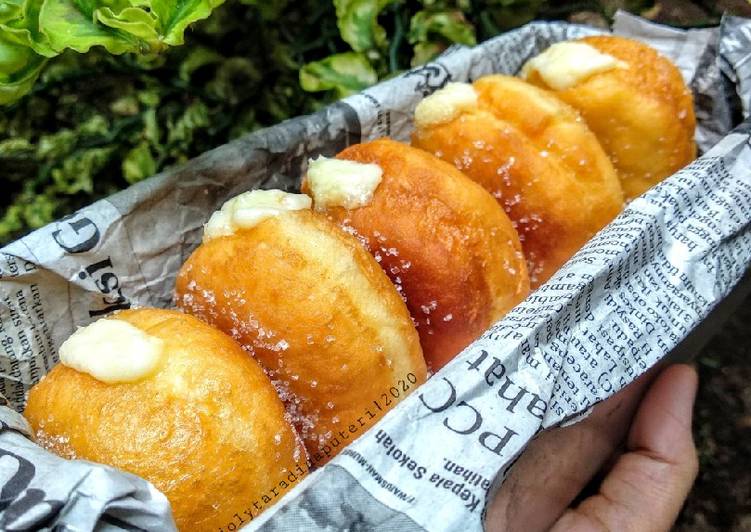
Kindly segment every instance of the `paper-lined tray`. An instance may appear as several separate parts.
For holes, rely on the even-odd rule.
[[[683,31],[657,26],[631,16],[619,15],[614,30],[651,43],[679,65],[695,96],[699,125],[696,141],[707,154],[630,205],[555,276],[368,432],[282,500],[248,501],[225,531],[248,525],[277,530],[400,529],[479,530],[486,502],[534,434],[586,413],[591,406],[617,392],[673,349],[738,282],[751,261],[751,122],[729,132],[751,102],[751,21],[726,17],[721,28]],[[3,491],[0,526],[69,526],[84,530],[99,526],[168,529],[173,526],[164,497],[144,481],[103,466],[56,458],[32,444],[20,412],[27,389],[57,362],[56,349],[73,330],[110,311],[134,305],[170,306],[176,271],[199,241],[203,222],[226,198],[254,187],[296,189],[308,158],[319,154],[332,155],[349,144],[383,136],[408,139],[414,107],[421,98],[452,80],[469,80],[491,72],[516,73],[525,60],[553,42],[595,33],[594,29],[562,23],[534,23],[472,48],[453,47],[437,60],[323,110],[247,136],[80,211],[0,250],[0,390],[13,408],[0,410],[0,474],[9,479]],[[259,511],[279,502],[258,519]]]

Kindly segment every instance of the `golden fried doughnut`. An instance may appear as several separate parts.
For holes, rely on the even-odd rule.
[[[593,36],[566,43],[559,43],[526,64],[521,74],[531,82],[554,91],[556,95],[580,111],[610,157],[621,180],[626,199],[633,199],[696,158],[696,146],[694,141],[695,119],[692,96],[676,66],[648,45],[627,38],[612,36]],[[568,63],[579,63],[566,73]],[[579,46],[570,47],[571,42]]]
[[[521,81],[503,76],[492,76],[476,81],[474,87],[464,84],[449,85],[448,91],[461,91],[465,100],[459,107],[439,91],[418,106],[413,144],[434,154],[451,163],[485,188],[498,200],[518,230],[528,266],[531,285],[534,289],[547,280],[589,239],[616,216],[623,206],[623,198],[617,176],[597,140],[575,111],[549,93]],[[431,119],[426,108],[438,102],[446,115]]]
[[[623,194],[615,169],[596,137],[583,121],[578,112],[547,91],[541,90],[515,77],[499,75],[482,77],[472,84],[478,95],[479,105],[501,119],[516,127],[543,151],[557,156],[582,182],[590,185],[588,193],[593,204],[604,206],[608,211],[606,218],[623,207]]]
[[[178,306],[232,335],[261,362],[282,395],[315,465],[320,465],[336,454],[348,441],[356,438],[427,377],[418,337],[403,301],[373,258],[362,247],[357,240],[323,216],[306,209],[297,196],[276,191],[252,191],[231,200],[208,222],[204,240],[179,271],[176,284],[176,299]],[[297,210],[279,210],[266,217],[276,200]],[[256,197],[264,202],[260,221],[250,205],[257,205]],[[241,224],[227,229],[225,214]],[[396,397],[389,393],[393,386],[397,389]],[[278,195],[267,202],[263,196]]]
[[[336,171],[337,161],[356,161],[340,178],[343,183],[353,183],[369,165],[380,169],[382,179],[366,205],[344,208],[341,204],[325,205],[319,183],[331,178],[321,161],[312,161],[302,189],[311,193],[316,209],[326,211],[329,216],[361,239],[402,294],[416,323],[426,360],[433,371],[437,371],[528,294],[529,282],[518,236],[507,216],[487,192],[452,166],[421,150],[387,139],[383,139],[349,147],[327,162],[330,174]]]
[[[113,466],[148,479],[169,498],[178,527],[184,530],[216,530],[233,521],[233,514],[242,513],[254,503],[270,502],[273,487],[280,497],[291,485],[292,475],[298,478],[307,471],[304,449],[285,417],[284,408],[263,370],[229,337],[193,317],[175,311],[145,308],[121,312],[77,331],[68,342],[73,363],[86,356],[98,358],[90,361],[99,379],[60,363],[30,391],[25,413],[40,444],[63,457],[85,459]],[[132,366],[115,368],[120,376],[131,371],[128,382],[112,382],[100,372],[104,352],[112,351],[118,357],[143,356],[128,346],[128,335],[141,335],[159,344],[157,363],[139,375],[132,375]],[[98,329],[96,341],[90,335]],[[112,378],[112,366],[106,374]]]

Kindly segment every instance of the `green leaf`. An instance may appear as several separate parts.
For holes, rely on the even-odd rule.
[[[54,184],[59,192],[70,195],[82,192],[92,193],[93,189],[93,177],[108,163],[115,147],[108,146],[81,150],[66,158],[61,166],[52,169],[51,173]]]
[[[102,114],[95,114],[79,125],[78,132],[82,138],[87,139],[98,137],[106,137],[109,132],[110,125],[107,119]]]
[[[27,139],[19,138],[12,138],[0,141],[0,158],[12,158],[25,157],[32,154],[34,150],[32,145]]]
[[[140,40],[151,44],[152,48],[159,48],[158,22],[154,14],[135,7],[129,7],[116,14],[110,7],[102,7],[94,12],[96,19],[106,26],[119,30],[124,33],[131,35]]]
[[[410,23],[409,40],[412,44],[428,42],[431,36],[440,36],[452,43],[457,43],[467,45],[473,45],[477,43],[473,26],[465,19],[463,13],[459,10],[434,12],[422,10],[413,16]]]
[[[134,183],[157,173],[157,164],[146,141],[145,140],[129,151],[122,162],[122,169],[124,177],[128,183]]]
[[[184,43],[184,32],[190,24],[209,16],[212,10],[224,0],[44,0],[39,15],[39,26],[55,50],[60,51],[66,47],[81,52],[87,51],[91,46],[102,45],[111,53],[118,54],[132,51],[145,52],[160,51],[166,45],[179,45]]]
[[[202,101],[196,100],[188,106],[180,117],[168,128],[167,143],[171,145],[176,144],[183,144],[192,142],[194,131],[205,128],[210,124],[208,109]]]
[[[70,153],[74,148],[77,140],[77,136],[75,132],[69,129],[63,129],[53,134],[45,135],[41,136],[37,144],[37,158],[44,160],[53,161],[61,159]]]
[[[155,27],[151,42],[145,41],[134,34],[127,33],[127,20],[120,20],[109,7],[98,8],[93,0],[82,0],[75,2],[71,0],[44,0],[39,15],[39,26],[53,49],[59,53],[67,47],[83,54],[93,46],[102,46],[114,55],[132,51],[146,52],[159,43],[153,38],[156,34]],[[145,20],[140,20],[129,9],[128,13],[132,20],[133,27],[142,33]],[[117,24],[120,28],[107,26],[107,24]],[[152,19],[155,26],[156,21]]]
[[[8,191],[13,189],[11,183],[23,183],[36,173],[38,166],[35,156],[35,147],[25,138],[15,137],[0,141],[0,168],[2,169],[3,191],[3,195],[6,203],[10,195]]]
[[[157,119],[156,108],[150,108],[145,111],[143,115],[144,127],[143,134],[145,139],[149,140],[152,144],[156,145],[160,144],[161,132]]]
[[[221,62],[224,59],[222,55],[213,50],[203,46],[197,46],[191,49],[186,57],[181,63],[179,69],[179,78],[184,81],[189,81],[193,73],[201,67]]]
[[[151,9],[156,15],[160,23],[161,34],[163,42],[171,46],[184,44],[184,34],[188,26],[197,21],[207,18],[215,8],[222,4],[225,0],[139,0],[148,3]]]
[[[44,65],[44,57],[53,57],[68,49],[81,53],[88,52],[93,46],[101,46],[113,54],[136,52],[149,56],[139,60],[160,65],[153,55],[169,46],[184,44],[184,32],[190,24],[207,17],[223,0],[0,0],[0,104],[12,102],[30,90]]]
[[[46,62],[46,57],[38,54],[33,47],[33,38],[32,31],[36,26],[28,27],[25,9],[29,10],[33,3],[29,0],[25,6],[20,0],[6,0],[0,3],[0,105],[10,103],[17,100],[31,89]],[[47,56],[54,55],[45,47],[41,47]]]
[[[337,18],[337,25],[340,31],[342,39],[350,45],[354,51],[363,52],[384,47],[386,43],[386,33],[383,27],[378,24],[378,14],[387,6],[397,0],[334,0]]]
[[[21,203],[15,203],[7,208],[0,218],[0,241],[5,242],[9,240],[24,228],[29,226],[23,216]]]
[[[39,55],[31,48],[4,39],[0,32],[0,105],[11,103],[17,100],[30,91],[47,61],[45,57]]]
[[[51,162],[54,162],[65,158],[76,149],[77,146],[83,141],[101,140],[109,135],[109,123],[102,115],[96,114],[80,124],[75,130],[67,129],[62,129],[52,134],[41,136],[37,144],[36,154],[37,158]]]
[[[44,0],[13,0],[9,2],[6,0],[4,13],[0,22],[0,38],[31,48],[38,54],[47,57],[53,57],[58,54],[50,46],[39,27],[39,13]]]
[[[0,38],[0,71],[7,76],[10,74],[17,72],[25,68],[29,61],[30,57],[37,55],[32,49]]]
[[[139,113],[139,106],[137,98],[131,94],[126,94],[113,101],[109,106],[110,111],[114,114],[122,116],[133,116]]]
[[[149,107],[153,107],[159,105],[161,98],[160,92],[158,88],[148,88],[138,92],[137,97],[140,103],[144,105]]]
[[[0,220],[0,240],[6,240],[11,236],[17,233],[22,229],[26,227],[32,228],[38,228],[54,220],[56,205],[54,194],[32,194],[26,193],[19,196],[13,204],[9,207]]]
[[[29,203],[23,206],[24,217],[31,228],[39,228],[54,220],[56,206],[52,197],[43,195],[38,196],[34,196]]]
[[[347,52],[328,56],[322,60],[306,64],[300,71],[299,75],[302,88],[307,91],[312,92],[334,89],[339,97],[343,97],[359,91],[377,82],[377,74],[366,57],[362,54],[354,52]]]
[[[23,5],[22,0],[4,0],[0,5],[0,24],[5,24],[9,22],[23,17]]]

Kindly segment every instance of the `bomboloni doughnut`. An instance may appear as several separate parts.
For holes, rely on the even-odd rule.
[[[176,301],[179,307],[230,334],[261,362],[284,399],[315,465],[321,465],[364,431],[428,377],[417,334],[403,301],[382,270],[356,239],[319,214],[310,211],[310,197],[276,190],[255,190],[230,199],[206,224],[203,242],[181,268],[176,281]]]
[[[394,283],[404,298],[417,326],[425,358],[433,371],[437,371],[528,294],[529,282],[518,236],[507,216],[487,192],[452,166],[421,150],[387,139],[350,146],[332,159],[321,158],[311,161],[302,188],[313,197],[315,209],[323,212],[362,241]]]
[[[608,210],[606,218],[619,211],[623,205],[622,191],[615,169],[596,137],[583,121],[580,115],[576,110],[548,92],[537,88],[515,77],[500,75],[493,75],[479,78],[472,85],[478,97],[479,105],[500,119],[508,122],[518,129],[537,146],[541,149],[541,156],[545,152],[555,155],[574,173],[581,182],[590,184],[588,193],[594,205]]]
[[[281,497],[307,470],[305,452],[286,416],[284,408],[263,370],[231,338],[195,318],[176,311],[144,308],[124,311],[79,329],[60,348],[61,362],[29,392],[25,415],[33,428],[39,444],[66,458],[84,459],[113,466],[145,478],[165,494],[170,501],[177,526],[183,530],[217,530],[234,521],[232,515],[250,510],[254,514]]]
[[[522,76],[532,83],[553,91],[560,98],[580,111],[610,157],[620,177],[626,198],[633,199],[696,158],[696,146],[694,141],[695,121],[692,96],[676,66],[648,45],[627,38],[612,36],[591,36],[580,40],[557,43],[526,63],[522,70]]]
[[[548,279],[584,244],[619,213],[623,205],[623,196],[616,173],[593,133],[588,130],[576,111],[547,92],[522,81],[503,76],[490,76],[476,81],[474,85],[454,82],[423,100],[416,108],[413,144],[451,163],[490,192],[512,220],[518,232],[527,261],[531,285],[535,289]]]

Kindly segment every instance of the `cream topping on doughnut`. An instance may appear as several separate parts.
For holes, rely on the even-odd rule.
[[[447,85],[424,99],[418,104],[415,110],[415,125],[420,128],[449,122],[464,111],[476,108],[478,103],[477,93],[469,83],[453,83],[447,83]]]
[[[321,157],[314,160],[310,160],[306,180],[315,204],[315,209],[322,211],[330,207],[343,207],[347,209],[352,209],[365,206],[371,202],[374,193],[381,182],[383,173],[381,167],[376,164],[368,164],[342,159]]]
[[[537,72],[545,83],[554,90],[564,90],[595,74],[618,68],[628,68],[627,64],[607,54],[602,53],[594,47],[585,43],[568,41],[554,44],[538,55],[527,61],[521,70],[521,76],[526,79],[533,72]]]
[[[310,209],[312,202],[311,198],[304,194],[297,194],[289,193],[279,190],[254,190],[237,195],[224,203],[220,210],[214,212],[204,228],[203,242],[205,242],[214,238],[233,234],[239,229],[253,227],[265,219],[291,211]]]
[[[149,335],[127,322],[116,319],[101,319],[74,332],[61,346],[59,350],[60,360],[62,364],[83,373],[86,373],[98,380],[107,383],[135,382],[151,374],[157,366],[163,351],[163,343],[161,339]]]

